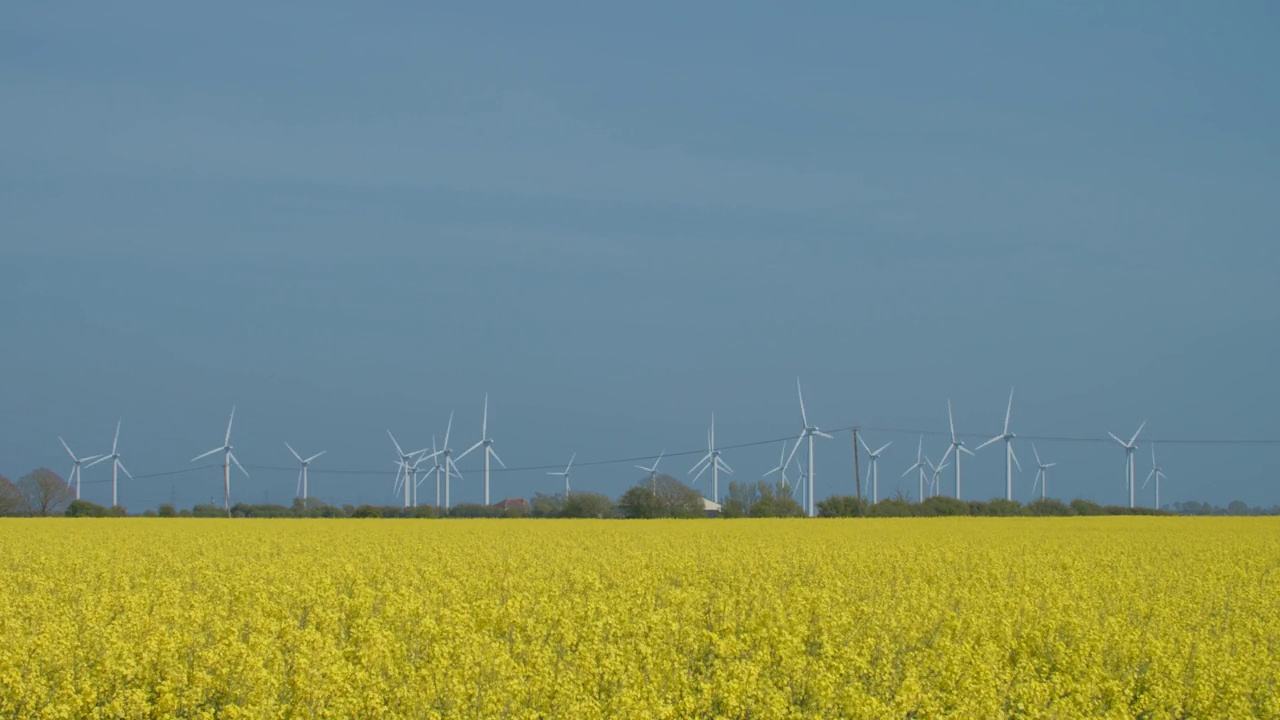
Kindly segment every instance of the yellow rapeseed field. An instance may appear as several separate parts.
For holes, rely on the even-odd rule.
[[[0,520],[0,716],[18,718],[272,717],[547,718],[1029,717],[1280,718],[1280,522],[1273,519],[1112,518],[714,521]]]

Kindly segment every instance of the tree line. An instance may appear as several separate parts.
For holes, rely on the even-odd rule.
[[[526,502],[504,506],[461,503],[448,509],[431,506],[404,507],[396,505],[331,505],[315,498],[295,499],[290,505],[237,503],[230,508],[230,516],[240,518],[690,518],[717,516],[725,518],[773,518],[804,517],[803,507],[795,500],[793,487],[784,482],[730,482],[719,512],[709,512],[699,491],[668,475],[660,475],[638,482],[616,499],[600,493],[574,492],[567,495],[537,493]],[[816,503],[819,517],[1058,516],[1138,515],[1217,515],[1221,516],[1280,515],[1280,505],[1261,509],[1236,500],[1223,507],[1192,501],[1174,503],[1166,510],[1099,504],[1083,498],[1066,502],[1048,497],[1025,504],[1000,498],[983,501],[934,496],[917,503],[900,494],[872,504],[865,497],[834,495]],[[129,517],[124,507],[106,507],[74,497],[74,490],[59,474],[41,467],[21,477],[16,484],[0,475],[0,516]],[[166,502],[140,514],[145,517],[225,518],[229,510],[217,504],[200,504],[181,510]]]

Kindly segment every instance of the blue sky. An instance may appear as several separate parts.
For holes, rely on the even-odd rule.
[[[713,410],[724,445],[783,437],[799,431],[794,382],[800,376],[818,425],[945,430],[949,396],[962,432],[997,433],[1009,387],[1017,385],[1014,431],[1039,436],[1129,435],[1146,418],[1149,438],[1276,438],[1278,324],[1280,91],[1274,79],[1280,14],[1271,3],[946,3],[647,6],[476,4],[461,6],[225,3],[203,7],[134,3],[14,4],[0,12],[0,304],[0,473],[15,479],[35,465],[68,471],[59,433],[79,452],[102,452],[122,416],[122,457],[135,476],[186,468],[191,457],[218,444],[232,403],[239,406],[233,442],[254,477],[232,481],[235,500],[287,502],[295,487],[284,440],[306,453],[328,449],[312,476],[312,493],[335,502],[394,502],[390,427],[406,444],[427,445],[455,408],[462,441],[475,442],[483,393],[492,393],[492,433],[507,464],[522,467],[697,449]],[[1271,462],[1277,446],[1161,446],[1165,499],[1280,503]],[[1122,451],[1112,444],[1043,442],[1036,447],[1055,467],[1053,495],[1122,501]],[[120,500],[131,509],[221,499],[221,473],[211,470],[124,482]],[[849,434],[819,445],[818,495],[852,491]],[[966,496],[1003,494],[1003,455],[988,448],[965,465]],[[639,475],[629,463],[581,469],[575,486],[617,495]],[[870,442],[895,441],[880,465],[885,486],[914,460],[915,436],[869,432]],[[559,489],[540,469],[494,475],[497,497]],[[738,479],[753,480],[776,463],[777,445],[726,452]],[[469,457],[454,500],[479,499],[478,476]],[[324,475],[324,468],[386,470],[380,475]],[[1034,472],[1024,463],[1017,494],[1028,497]],[[85,486],[88,499],[110,498],[102,483]],[[696,456],[665,466],[682,477]],[[925,451],[937,458],[946,442],[932,437]]]

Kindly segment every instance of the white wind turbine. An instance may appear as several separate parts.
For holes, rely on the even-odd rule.
[[[98,458],[84,467],[91,467],[105,461],[111,461],[112,465],[112,507],[118,506],[118,471],[122,471],[132,480],[132,476],[120,460],[120,454],[118,451],[118,442],[122,420],[118,420],[117,426],[113,440],[111,452]]]
[[[924,459],[931,469],[932,473],[930,484],[931,487],[930,496],[941,495],[940,482],[940,477],[942,472],[948,465],[945,463],[939,463],[936,467],[931,463],[927,457]]]
[[[387,432],[395,448],[397,455],[397,476],[395,485],[393,489],[393,495],[403,489],[403,507],[408,508],[412,501],[410,496],[411,490],[410,484],[412,471],[416,468],[417,462],[426,451],[425,449],[415,451],[407,453],[401,447],[391,431],[388,428]]]
[[[867,444],[863,436],[859,435],[859,440],[870,458],[869,463],[869,467],[872,483],[872,497],[871,504],[875,505],[878,501],[878,460],[880,456],[893,442],[890,442],[873,451]]]
[[[88,456],[81,458],[76,456],[62,437],[59,435],[59,440],[66,451],[73,461],[73,467],[70,474],[70,478],[74,484],[75,498],[77,500],[81,499],[81,468],[83,463],[95,461],[101,456],[97,455]]]
[[[452,422],[454,414],[451,410],[443,443],[437,454],[443,458],[440,464],[444,472],[444,507],[447,511],[451,507],[450,494],[450,483],[452,476],[462,480],[462,474],[458,470],[452,455],[452,450],[449,446]]]
[[[657,470],[661,460],[665,454],[665,449],[663,449],[657,457],[652,466],[647,467],[642,465],[635,465],[636,469],[641,469],[647,473],[647,478],[651,483],[654,492],[656,495],[656,479],[658,475]]]
[[[490,503],[490,458],[495,460],[505,469],[505,464],[493,449],[494,440],[487,434],[487,417],[488,395],[485,395],[481,440],[458,456],[459,461],[475,450],[484,447],[484,503],[487,507]]]
[[[1151,443],[1152,455],[1152,468],[1142,486],[1143,490],[1149,482],[1153,479],[1155,480],[1155,507],[1157,510],[1161,507],[1159,502],[1160,494],[1160,486],[1161,480],[1167,478],[1162,471],[1156,460],[1155,447],[1155,442]]]
[[[917,458],[916,462],[903,473],[901,477],[905,477],[914,471],[918,471],[920,500],[924,501],[925,469],[927,460],[923,455],[923,435],[921,435],[919,441]]]
[[[951,437],[951,442],[946,452],[942,458],[941,462],[945,464],[954,451],[955,455],[955,485],[956,499],[961,499],[961,454],[966,453],[973,457],[974,453],[964,446],[963,441],[958,440],[956,435],[951,403],[949,397],[947,403]]]
[[[1047,483],[1048,469],[1056,465],[1058,463],[1043,463],[1033,442],[1033,451],[1038,467],[1035,483],[1033,483],[1032,494],[1034,495],[1037,484],[1040,488],[1040,498],[1045,499],[1047,495]]]
[[[232,425],[234,419],[235,407],[233,406],[229,419],[223,446],[216,448],[197,456],[190,461],[194,462],[208,456],[221,452],[224,456],[223,464],[224,486],[224,507],[229,518],[230,516],[230,466],[232,462],[247,478],[250,476],[233,454],[233,447],[230,442],[230,437]]]
[[[576,458],[576,453],[574,453],[564,471],[557,471],[547,472],[547,475],[552,476],[561,476],[564,478],[565,486],[565,499],[567,500],[570,495],[571,490],[570,485],[570,479],[572,471],[572,467],[573,463]]]
[[[300,469],[295,494],[300,493],[301,498],[305,501],[308,497],[308,467],[310,463],[328,451],[322,451],[304,459],[286,442],[284,443],[300,464]]]
[[[709,467],[712,471],[713,489],[713,502],[719,502],[718,491],[718,477],[720,470],[733,475],[733,471],[721,457],[722,453],[715,445],[715,417],[712,413],[711,425],[708,434],[708,453],[704,456],[691,468],[690,473],[696,472],[693,478],[694,483]]]
[[[809,517],[814,516],[814,489],[815,485],[814,446],[814,437],[821,437],[827,439],[834,439],[831,435],[820,431],[818,427],[810,424],[808,420],[803,400],[803,396],[799,378],[797,378],[797,388],[802,418],[803,431],[797,439],[786,464],[789,465],[791,459],[802,443],[807,440],[808,450],[808,461],[805,481],[806,485],[806,512]]]
[[[1126,469],[1126,483],[1129,493],[1129,508],[1135,507],[1135,480],[1134,459],[1133,455],[1136,448],[1136,440],[1142,430],[1145,426],[1145,419],[1127,443],[1114,434],[1109,432],[1110,437],[1125,449],[1126,457],[1125,463]]]
[[[1013,449],[1012,440],[1017,436],[1010,431],[1011,410],[1014,391],[1011,387],[1003,432],[984,443],[976,448],[979,450],[999,440],[1004,440],[1006,447],[1006,499],[1011,501],[1013,497],[1013,469],[1016,464],[1020,472],[1022,470]]]
[[[787,449],[788,441],[784,440],[781,448],[779,465],[765,473],[763,477],[767,477],[775,473],[780,473],[780,479],[791,491],[792,498],[795,493],[795,488],[789,485],[786,474],[787,468],[789,464],[787,460]]]

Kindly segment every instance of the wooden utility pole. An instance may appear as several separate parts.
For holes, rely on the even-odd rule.
[[[860,465],[858,445],[858,430],[855,426],[852,431],[853,445],[855,464],[855,472],[856,492],[859,503],[862,498],[861,482],[860,477]]]

